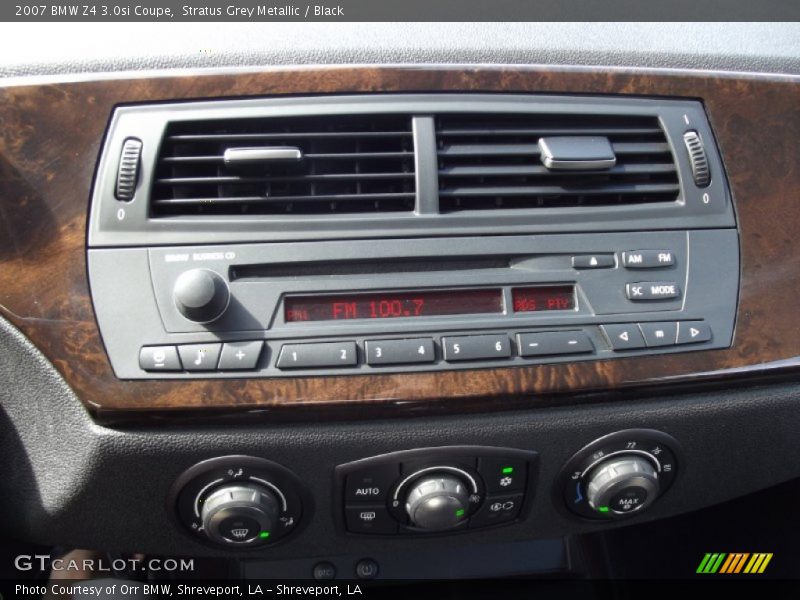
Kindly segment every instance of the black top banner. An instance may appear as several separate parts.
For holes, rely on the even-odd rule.
[[[221,0],[76,0],[11,0],[0,4],[0,21],[11,22],[298,22],[306,21],[355,22],[401,21],[414,22],[612,21],[800,21],[800,3],[796,0],[452,0],[317,0],[310,1]]]

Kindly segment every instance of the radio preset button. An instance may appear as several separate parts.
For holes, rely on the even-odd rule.
[[[690,321],[686,322],[680,322],[678,327],[677,344],[686,344],[706,342],[711,340],[712,334],[710,326],[706,323],[701,321]]]
[[[177,350],[174,346],[151,346],[140,348],[139,362],[140,368],[146,371],[179,371],[182,369]]]
[[[190,371],[201,371],[216,370],[222,346],[222,343],[210,343],[208,344],[200,344],[182,345],[178,346],[178,351],[185,370]]]
[[[367,364],[372,365],[395,364],[428,363],[434,362],[435,358],[433,339],[428,338],[409,339],[368,340],[365,344]]]
[[[622,261],[625,268],[632,269],[659,268],[673,266],[675,263],[675,258],[673,252],[666,250],[637,250],[633,251],[627,251],[622,253]]]
[[[637,282],[626,284],[626,295],[629,300],[636,301],[650,301],[676,298],[680,297],[681,291],[677,283],[673,282]]]
[[[351,367],[357,365],[357,352],[355,342],[327,342],[323,343],[299,344],[283,344],[276,365],[278,369],[309,368],[322,367]]]
[[[667,346],[676,344],[678,326],[677,322],[659,322],[655,323],[640,323],[639,326],[644,336],[647,347],[652,347]]]
[[[519,333],[518,339],[521,356],[526,357],[566,354],[589,353],[594,351],[594,346],[585,332],[581,331],[565,331],[561,332]]]
[[[576,269],[588,269],[611,268],[615,266],[614,254],[598,254],[594,255],[589,254],[585,255],[572,256],[572,266]]]
[[[442,343],[445,360],[449,362],[501,358],[509,358],[511,354],[511,347],[509,338],[506,334],[448,337],[442,338]]]
[[[250,370],[255,369],[264,345],[263,341],[259,340],[257,341],[227,342],[223,345],[218,368],[221,370]]]
[[[645,348],[646,345],[645,340],[637,324],[633,323],[631,324],[623,324],[601,325],[601,329],[608,341],[614,351],[620,351]]]

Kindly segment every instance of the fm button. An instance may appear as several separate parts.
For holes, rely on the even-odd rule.
[[[626,295],[629,300],[636,301],[653,301],[679,298],[681,294],[681,290],[677,283],[671,282],[660,281],[658,282],[638,282],[626,284]]]
[[[623,252],[622,257],[623,266],[629,269],[636,269],[659,268],[673,266],[675,263],[675,258],[673,252],[666,250],[638,250]]]

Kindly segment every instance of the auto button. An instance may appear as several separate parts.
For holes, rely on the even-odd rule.
[[[393,464],[384,465],[365,468],[351,473],[347,475],[345,489],[345,500],[347,505],[356,503],[377,504],[385,502],[389,488],[399,475],[398,464]]]

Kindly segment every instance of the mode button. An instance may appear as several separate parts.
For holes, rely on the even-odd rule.
[[[626,284],[626,295],[629,300],[636,301],[648,301],[679,298],[682,291],[676,282],[658,281],[656,282],[638,282]]]

